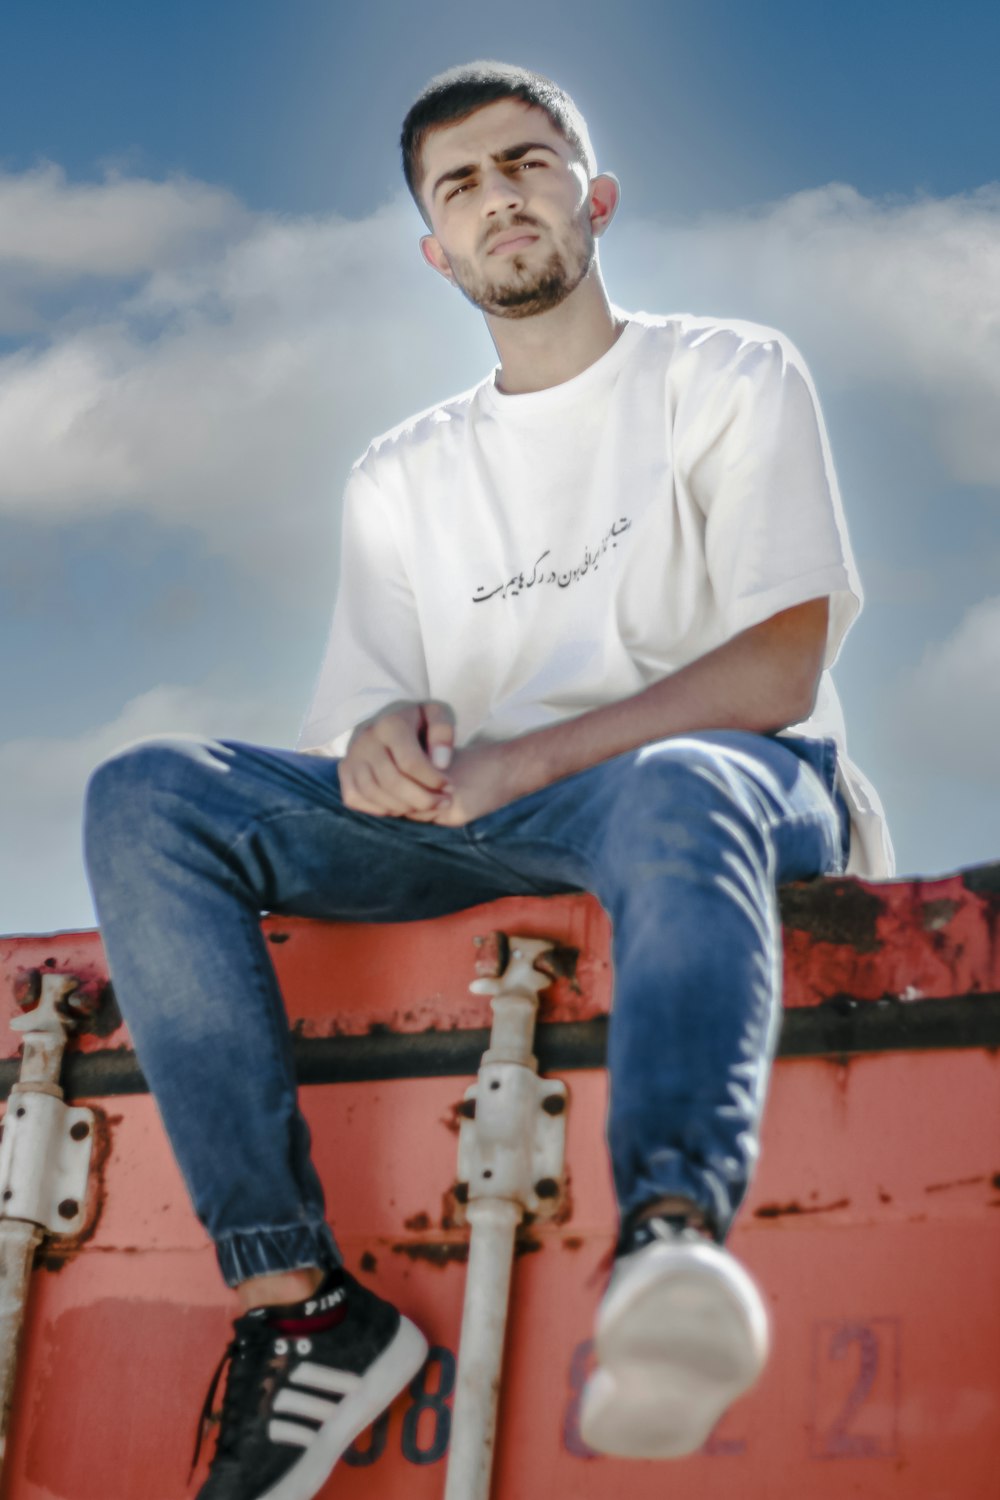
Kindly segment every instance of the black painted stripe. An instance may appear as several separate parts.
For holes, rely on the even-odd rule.
[[[784,1058],[832,1057],[912,1051],[1000,1048],[1000,992],[940,1000],[861,1002],[845,1000],[784,1012],[778,1055]],[[364,1036],[295,1039],[294,1048],[299,1082],[307,1085],[475,1074],[490,1037],[486,1028],[410,1034],[379,1031]],[[131,1050],[68,1054],[63,1081],[69,1098],[92,1098],[148,1092],[147,1084]],[[550,1073],[602,1067],[605,1060],[607,1021],[602,1019],[587,1022],[543,1024],[536,1035],[536,1050],[542,1072]],[[18,1075],[18,1059],[0,1060],[0,1098],[6,1098]]]

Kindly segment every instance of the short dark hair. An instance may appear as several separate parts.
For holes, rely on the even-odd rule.
[[[420,197],[418,180],[423,145],[427,135],[434,128],[463,120],[480,108],[509,97],[542,109],[592,177],[596,171],[596,160],[585,121],[571,97],[553,81],[543,75],[517,66],[489,60],[481,60],[450,69],[432,78],[411,106],[403,122],[400,141],[404,176],[410,193],[426,219],[426,211]]]

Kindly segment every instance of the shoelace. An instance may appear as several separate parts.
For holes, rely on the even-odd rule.
[[[619,1257],[643,1247],[656,1239],[669,1241],[688,1230],[712,1241],[711,1230],[686,1215],[664,1215],[653,1216],[635,1225],[623,1229],[616,1243],[606,1251],[587,1280],[586,1286],[606,1283]]]
[[[275,1332],[265,1323],[255,1325],[251,1323],[240,1330],[226,1348],[212,1377],[199,1419],[189,1481],[196,1468],[211,1417],[215,1397],[223,1374],[228,1364],[229,1370],[219,1421],[219,1431],[215,1453],[210,1466],[232,1455],[237,1446],[240,1428],[248,1406],[247,1396],[261,1379],[261,1356],[273,1342]]]

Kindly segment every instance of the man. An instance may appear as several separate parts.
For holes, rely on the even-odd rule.
[[[749,1182],[780,1006],[776,883],[844,869],[885,874],[891,857],[873,794],[843,756],[843,727],[827,672],[860,599],[821,419],[800,356],[779,334],[753,325],[623,314],[608,302],[595,248],[618,206],[617,180],[597,172],[586,128],[571,100],[547,79],[499,64],[476,64],[435,78],[409,111],[402,133],[405,176],[426,222],[424,259],[484,312],[501,364],[478,388],[430,410],[374,443],[352,472],[345,503],[341,581],[327,655],[298,753],[192,740],[145,742],[104,765],[92,780],[87,821],[89,867],[116,988],[192,1196],[240,1302],[216,1455],[201,1500],[309,1500],[346,1446],[416,1372],[426,1347],[416,1328],[341,1269],[297,1106],[282,1005],[258,927],[260,910],[369,921],[425,918],[507,894],[593,890],[613,919],[616,995],[609,1040],[611,1157],[621,1217],[615,1267],[597,1318],[596,1365],[580,1414],[585,1440],[607,1454],[665,1458],[695,1451],[730,1402],[754,1383],[767,1355],[767,1320],[759,1292],[722,1245]]]

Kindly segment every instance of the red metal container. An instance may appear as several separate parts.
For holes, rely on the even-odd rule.
[[[635,1500],[804,1500],[998,1500],[1000,1477],[1000,865],[941,880],[874,884],[832,879],[783,891],[786,947],[785,1027],[765,1122],[761,1169],[730,1244],[758,1278],[773,1312],[774,1354],[760,1386],[729,1413],[698,1456],[666,1464],[598,1459],[582,1446],[575,1414],[615,1222],[602,1139],[606,1082],[600,1065],[611,981],[606,918],[590,897],[506,901],[431,923],[374,929],[270,918],[265,924],[295,1032],[303,1098],[336,1232],[349,1264],[418,1321],[435,1347],[426,1370],[335,1470],[324,1497],[430,1500],[443,1492],[467,1235],[453,1223],[458,1106],[486,1040],[488,1001],[470,995],[475,935],[494,929],[550,937],[580,950],[575,982],[560,979],[542,999],[537,1047],[544,1070],[568,1082],[569,1201],[559,1220],[520,1231],[502,1395],[494,1495],[502,1500],[597,1500],[617,1491]],[[175,1500],[184,1495],[200,1403],[225,1341],[232,1310],[208,1244],[190,1209],[125,1033],[104,1012],[74,1044],[66,1072],[69,1097],[92,1104],[101,1119],[89,1227],[74,1241],[46,1241],[33,1280],[3,1493],[6,1500]],[[73,972],[97,990],[107,982],[95,933],[0,939],[0,998],[10,1008],[17,974],[44,969]],[[0,1077],[8,1089],[16,1074],[17,1038],[3,1027]]]

